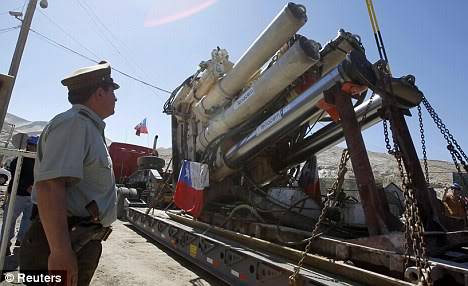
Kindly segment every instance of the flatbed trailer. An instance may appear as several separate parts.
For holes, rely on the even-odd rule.
[[[132,207],[128,209],[127,216],[128,221],[143,232],[189,261],[207,271],[221,280],[231,285],[288,285],[288,280],[301,256],[302,252],[291,248],[282,246],[266,241],[206,224],[181,215],[180,212],[170,211],[166,212],[159,210],[146,214],[148,208],[138,208]],[[343,262],[312,254],[308,254],[300,271],[301,285],[415,285],[404,281],[356,267]]]

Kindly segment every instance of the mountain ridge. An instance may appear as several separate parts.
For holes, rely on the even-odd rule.
[[[401,181],[397,165],[393,156],[383,153],[368,151],[369,157],[376,180],[385,185],[391,182],[401,185]],[[431,182],[434,187],[442,188],[452,183],[453,179],[453,174],[456,170],[455,166],[450,162],[439,160],[428,160],[429,169],[430,173],[429,177]],[[332,147],[327,150],[317,155],[320,177],[325,178],[336,178],[336,173],[339,160],[343,149],[338,147]],[[31,135],[39,135],[48,122],[46,121],[31,121],[12,114],[8,113],[4,122],[15,125],[15,129],[14,134],[21,132]],[[168,163],[172,155],[172,148],[161,147],[157,149],[161,157]],[[351,164],[348,162],[348,178],[354,178]],[[0,140],[6,140],[4,136],[8,137],[3,130],[0,136]],[[110,144],[113,140],[106,138],[107,143]],[[4,125],[6,131],[8,127]]]

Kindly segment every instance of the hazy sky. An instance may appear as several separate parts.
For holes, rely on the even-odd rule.
[[[145,0],[133,1],[111,0],[71,0],[67,1],[49,0],[49,8],[43,9],[37,7],[32,26],[34,30],[65,46],[96,60],[106,59],[116,68],[167,90],[172,90],[186,78],[195,72],[199,63],[210,58],[211,50],[218,46],[229,50],[231,60],[235,62],[288,1],[272,0]],[[468,60],[465,54],[468,41],[466,37],[468,2],[463,0],[442,1],[428,0],[410,1],[394,0],[390,1],[374,1],[375,8],[394,76],[414,74],[418,85],[463,147],[468,148],[466,127],[468,99],[465,84],[468,80]],[[94,64],[88,60],[50,43],[36,34],[30,33],[8,112],[30,120],[49,120],[56,114],[69,108],[65,89],[59,81],[78,67]],[[154,135],[159,134],[159,146],[171,147],[170,117],[162,113],[162,107],[168,95],[114,72],[113,77],[122,86],[117,92],[118,101],[115,115],[107,119],[106,136],[114,141],[123,141],[135,144],[150,145]],[[379,59],[364,1],[338,0],[296,1],[307,7],[308,23],[298,32],[323,44],[334,37],[340,28],[361,36],[369,60],[373,62]],[[7,32],[1,30],[20,24],[7,11],[25,9],[25,0],[1,0],[0,5],[0,73],[8,73],[19,29]],[[428,150],[431,159],[449,159],[443,139],[425,113]],[[367,148],[374,151],[385,150],[381,124],[365,132]],[[135,136],[133,127],[146,117],[150,135]],[[417,147],[419,140],[417,117],[408,118]]]

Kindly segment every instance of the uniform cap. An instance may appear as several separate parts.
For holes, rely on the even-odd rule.
[[[456,189],[461,190],[461,188],[460,184],[456,183],[453,183],[452,188]]]
[[[37,145],[39,138],[39,136],[29,136],[27,140],[27,145]]]
[[[69,91],[73,91],[85,88],[96,86],[103,83],[108,84],[113,86],[114,90],[120,87],[117,83],[114,82],[111,76],[111,69],[110,64],[105,61],[101,61],[99,64],[87,67],[81,68],[75,71],[69,76],[63,79],[61,82],[64,86],[68,87]]]

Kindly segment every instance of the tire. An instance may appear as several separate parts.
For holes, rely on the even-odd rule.
[[[137,160],[138,169],[142,170],[143,169],[154,169],[159,170],[164,168],[165,164],[165,160],[161,158],[153,156],[142,156],[144,157],[139,157]]]
[[[0,185],[5,185],[8,180],[8,177],[7,176],[2,174],[1,176],[0,174]]]

